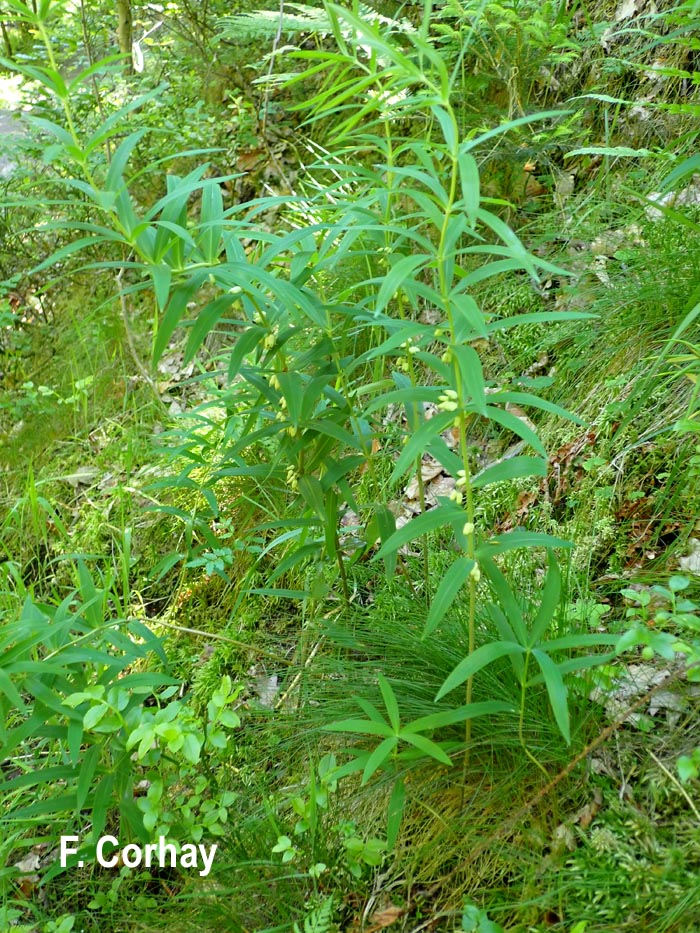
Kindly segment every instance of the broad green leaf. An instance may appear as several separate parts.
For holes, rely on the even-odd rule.
[[[470,572],[474,565],[474,560],[463,556],[457,558],[443,575],[436,593],[432,600],[429,613],[424,627],[423,638],[431,634],[440,623],[454,601],[459,591],[468,578]]]
[[[547,476],[548,462],[542,458],[527,456],[517,456],[494,464],[485,468],[472,478],[472,487],[476,489],[484,488],[494,483],[501,482],[528,476]]]
[[[557,665],[562,676],[572,672],[582,671],[608,663],[616,657],[616,652],[608,652],[587,656],[574,658],[559,662]],[[542,675],[537,675],[527,683],[535,684],[543,681]],[[551,643],[545,641],[544,646],[551,653]]]
[[[109,711],[109,708],[103,704],[99,704],[90,708],[85,714],[83,720],[83,725],[86,730],[94,729]]]
[[[584,633],[582,634],[573,634],[550,640],[546,642],[546,646],[549,651],[571,650],[576,648],[609,645],[617,645],[620,637],[619,635],[600,633]]]
[[[454,289],[450,294],[449,301],[455,311],[453,315],[454,329],[453,335],[455,343],[460,344],[466,343],[477,338],[487,338],[486,319],[474,298],[470,295],[464,294]]]
[[[494,128],[474,138],[463,141],[460,147],[460,153],[464,153],[472,151],[473,149],[482,147],[485,142],[494,137],[508,132],[511,130],[529,123],[556,118],[562,118],[571,114],[571,110],[551,110],[549,111],[543,111],[505,122]]]
[[[229,383],[233,381],[240,371],[246,356],[254,350],[267,334],[267,329],[259,325],[252,325],[245,332],[236,336],[234,345],[230,353],[227,376]]]
[[[570,744],[570,732],[568,702],[568,693],[558,666],[545,652],[539,649],[534,649],[532,653],[540,666],[548,693],[553,712],[558,726],[566,742]]]
[[[557,405],[530,393],[505,391],[493,395],[490,400],[494,401],[508,403],[512,402],[516,404],[540,409],[583,426],[585,422],[565,409]]]
[[[74,147],[74,140],[70,133],[63,127],[47,119],[34,116],[28,116],[31,123],[48,133],[54,136],[67,147]]]
[[[521,654],[525,652],[524,648],[516,643],[502,642],[493,642],[477,649],[470,655],[460,662],[444,682],[435,699],[439,700],[452,690],[459,686],[483,668],[500,658],[510,654]]]
[[[542,443],[536,433],[520,418],[516,417],[513,413],[501,409],[491,405],[487,405],[485,415],[489,419],[501,425],[508,430],[514,433],[528,444],[537,452],[546,457],[546,451]]]
[[[166,264],[161,264],[157,265],[149,265],[148,270],[153,280],[154,286],[154,291],[159,311],[163,311],[169,298],[172,279],[172,269]]]
[[[396,519],[393,513],[386,506],[378,505],[375,510],[374,516],[376,520],[378,535],[373,535],[367,539],[369,544],[379,537],[380,541],[380,550],[388,542],[396,531]],[[386,575],[390,580],[393,576],[395,571],[397,559],[397,550],[391,549],[383,556]]]
[[[79,762],[80,758],[81,746],[83,738],[83,725],[78,717],[69,719],[67,727],[67,740],[68,750],[71,762],[76,766]]]
[[[393,471],[390,482],[394,482],[415,464],[416,460],[421,456],[433,438],[439,435],[453,424],[455,416],[454,412],[442,412],[427,420],[422,422],[418,430],[410,435],[398,458]]]
[[[206,304],[199,312],[190,331],[184,357],[185,363],[191,361],[209,334],[214,331],[215,326],[227,310],[238,300],[238,296],[227,293]],[[170,271],[168,266],[163,267]]]
[[[205,261],[212,263],[217,261],[220,251],[224,217],[223,198],[219,183],[214,179],[203,188],[200,212],[200,224],[201,232],[198,238],[198,244]]]
[[[103,832],[106,822],[108,812],[114,804],[114,792],[115,774],[107,773],[99,782],[96,789],[93,803],[92,814],[92,838],[97,839]]]
[[[450,351],[457,364],[460,378],[465,394],[479,414],[483,416],[487,416],[486,393],[481,361],[475,350],[471,346],[457,345],[450,345]]]
[[[410,177],[422,183],[432,194],[435,198],[435,203],[442,206],[447,205],[449,198],[448,194],[440,180],[440,176],[436,173],[434,174],[429,171],[424,171],[414,166],[385,166],[385,171],[390,171],[397,177]],[[402,185],[401,190],[402,196],[406,194],[406,187]],[[409,195],[413,189],[409,189]]]

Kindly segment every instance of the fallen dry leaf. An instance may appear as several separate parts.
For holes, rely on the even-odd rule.
[[[391,905],[387,907],[374,912],[369,919],[368,924],[365,928],[365,933],[374,933],[390,926],[403,916],[405,909],[395,905]]]

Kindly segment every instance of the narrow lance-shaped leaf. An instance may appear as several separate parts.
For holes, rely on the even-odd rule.
[[[535,648],[532,653],[541,669],[556,722],[566,742],[570,744],[570,731],[567,692],[560,670],[553,660],[543,651]]]
[[[398,744],[398,739],[395,735],[391,735],[382,741],[378,747],[372,752],[363,771],[362,784],[366,784],[372,775],[384,764]]]
[[[396,551],[411,541],[429,532],[453,523],[457,520],[465,518],[462,509],[451,508],[449,504],[441,504],[434,508],[414,518],[394,533],[382,546],[376,555],[375,559],[385,558],[388,554]]]
[[[490,643],[479,648],[459,663],[445,681],[436,696],[436,701],[440,699],[452,690],[459,686],[483,668],[500,658],[513,653],[524,653],[525,649],[516,643],[498,641]]]
[[[448,766],[451,766],[452,761],[443,749],[435,742],[424,736],[414,733],[402,733],[400,737],[430,757]]]
[[[540,607],[533,623],[530,644],[534,646],[540,643],[551,624],[559,604],[561,592],[561,578],[558,565],[555,557],[550,550],[548,556],[549,567],[542,594]]]
[[[471,346],[451,345],[450,351],[456,362],[458,368],[460,381],[469,400],[480,415],[486,416],[487,411],[485,385],[481,361],[475,350]]]
[[[472,489],[484,488],[494,483],[512,480],[512,479],[530,476],[546,477],[548,466],[547,461],[542,458],[526,456],[519,456],[504,460],[487,467],[472,478]]]
[[[533,532],[518,528],[511,532],[508,532],[481,544],[477,550],[476,556],[478,561],[485,557],[491,557],[497,554],[521,548],[542,547],[546,548],[559,547],[569,548],[573,545],[570,542],[542,532]]]
[[[436,593],[433,598],[423,632],[423,639],[431,634],[440,623],[454,601],[459,591],[467,579],[474,565],[474,560],[463,556],[457,558],[444,574],[441,580]]]
[[[395,783],[393,788],[388,807],[387,820],[387,845],[390,852],[395,847],[403,816],[406,794],[405,785],[402,779],[398,778]]]
[[[398,732],[400,728],[400,716],[398,704],[396,697],[391,686],[383,674],[379,674],[378,680],[387,712],[389,721],[395,732]]]

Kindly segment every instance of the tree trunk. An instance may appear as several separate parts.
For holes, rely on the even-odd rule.
[[[125,61],[124,70],[125,74],[130,75],[134,73],[132,53],[133,53],[133,20],[132,15],[131,0],[117,0],[118,27],[117,32],[119,51],[127,57]]]

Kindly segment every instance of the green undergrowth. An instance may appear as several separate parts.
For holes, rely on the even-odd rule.
[[[0,226],[2,332],[0,576],[2,743],[12,739],[2,771],[4,837],[0,839],[0,926],[49,933],[164,929],[304,933],[401,931],[546,933],[685,933],[699,923],[697,691],[679,677],[684,654],[697,664],[700,447],[697,442],[699,221],[692,203],[652,214],[647,200],[694,146],[691,63],[674,37],[688,35],[690,3],[638,16],[611,8],[450,3],[422,21],[328,5],[322,22],[289,24],[289,43],[256,68],[269,82],[229,89],[224,105],[239,123],[224,158],[264,160],[237,189],[203,151],[162,167],[142,130],[166,137],[170,153],[213,130],[205,103],[185,94],[192,124],[180,140],[174,87],[133,98],[106,124],[86,77],[77,106],[49,73],[53,133],[49,187],[61,202],[47,228],[63,278],[46,285],[37,217],[42,205],[19,189],[18,230]],[[209,878],[176,870],[102,870],[89,861],[97,829],[141,840],[156,832],[218,843],[219,851]],[[86,835],[85,866],[58,873],[51,833],[59,825]],[[673,682],[624,725],[614,717],[666,676]],[[89,269],[74,273],[71,236],[89,232]],[[101,105],[118,108],[125,85],[106,69]],[[38,272],[28,283],[8,265],[19,245]],[[223,37],[253,34],[256,17],[219,22]],[[12,9],[39,29],[47,12],[13,0]],[[219,74],[212,59],[197,76]]]

